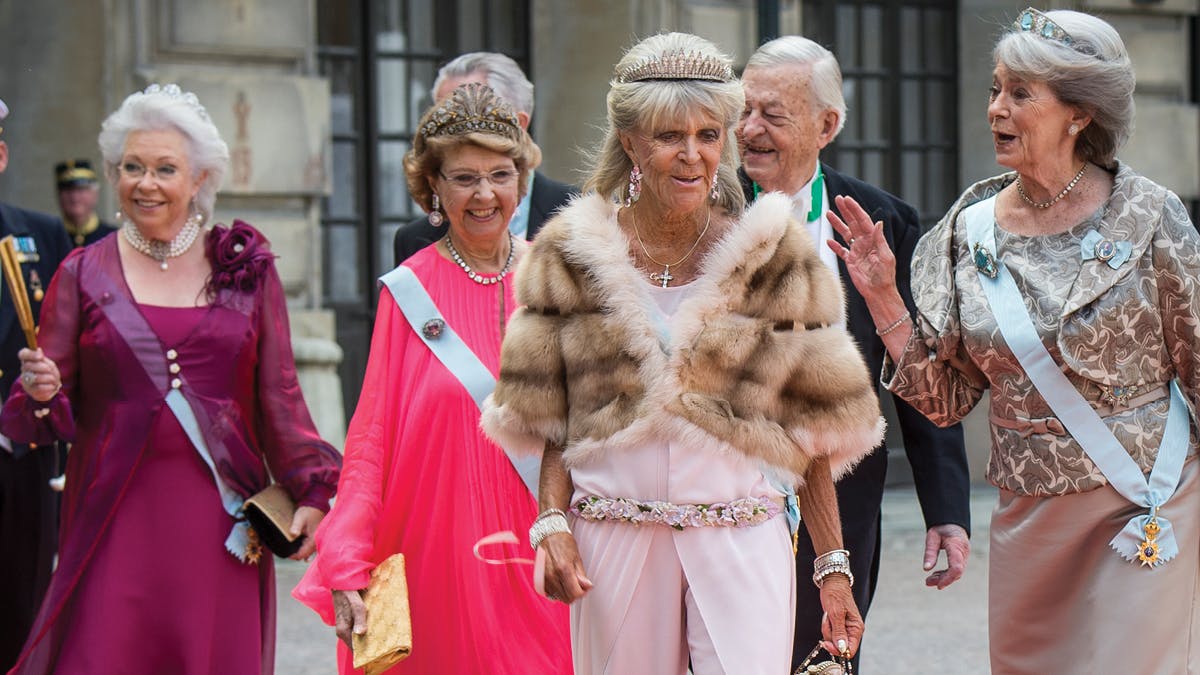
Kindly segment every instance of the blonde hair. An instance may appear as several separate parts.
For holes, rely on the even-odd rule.
[[[740,214],[746,205],[737,172],[739,161],[733,130],[744,106],[744,93],[740,82],[732,78],[728,81],[689,79],[659,79],[625,82],[614,76],[607,97],[607,126],[604,137],[593,153],[593,169],[584,186],[584,191],[592,191],[616,201],[624,200],[633,163],[621,144],[620,133],[658,130],[698,112],[707,113],[719,121],[726,136],[718,167],[719,205],[732,215]],[[630,48],[616,65],[615,72],[625,72],[646,61],[678,53],[695,54],[702,58],[715,58],[728,65],[731,61],[709,41],[695,35],[683,33],[663,33],[645,39]]]

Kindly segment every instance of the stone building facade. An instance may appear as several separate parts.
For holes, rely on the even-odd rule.
[[[152,82],[176,81],[199,94],[230,145],[235,165],[218,199],[217,219],[242,218],[262,228],[274,244],[291,305],[293,338],[307,398],[323,432],[337,442],[357,398],[377,295],[375,278],[392,267],[390,238],[396,227],[419,214],[405,193],[401,160],[439,64],[463,51],[500,50],[522,62],[537,87],[533,132],[544,152],[543,172],[561,180],[580,183],[587,150],[597,141],[612,64],[635,39],[662,30],[688,30],[712,39],[742,64],[763,37],[799,32],[831,47],[843,65],[849,109],[847,128],[825,158],[836,166],[902,195],[932,223],[966,184],[996,173],[985,114],[992,42],[1028,0],[395,0],[66,0],[37,3],[0,0],[0,94],[13,110],[4,133],[12,154],[9,171],[0,177],[0,199],[51,212],[55,208],[51,167],[64,157],[98,157],[95,140],[100,121],[125,95]],[[1194,208],[1200,201],[1200,0],[1089,0],[1064,6],[1100,13],[1120,30],[1138,68],[1137,131],[1121,158],[1178,193]],[[980,475],[987,446],[986,417],[977,411],[968,422],[974,469]],[[111,191],[105,191],[106,211],[116,206]]]

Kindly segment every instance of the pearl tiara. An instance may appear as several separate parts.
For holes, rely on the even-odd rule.
[[[1013,25],[1014,29],[1024,32],[1029,32],[1048,40],[1055,41],[1069,47],[1073,47],[1074,41],[1070,34],[1046,15],[1032,6],[1022,11]]]
[[[472,133],[489,133],[503,136],[516,141],[520,140],[522,131],[517,117],[510,106],[501,100],[489,86],[477,83],[468,83],[455,89],[451,96],[434,109],[420,128],[420,135],[425,138]]]
[[[195,94],[191,92],[185,92],[176,84],[172,83],[164,85],[153,83],[148,86],[141,92],[134,96],[160,96],[181,101],[190,106],[202,120],[211,121],[208,113]]]
[[[649,57],[627,67],[618,69],[615,74],[618,83],[626,83],[661,80],[698,80],[720,82],[731,82],[734,76],[731,68],[725,60],[716,56],[678,50],[661,55]]]

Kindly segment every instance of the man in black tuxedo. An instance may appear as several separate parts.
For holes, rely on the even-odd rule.
[[[58,495],[50,488],[49,481],[60,473],[63,458],[60,447],[52,446],[30,448],[0,436],[0,600],[0,673],[13,666],[32,623],[49,582],[58,536]],[[0,238],[13,235],[34,318],[38,317],[44,292],[59,264],[72,249],[62,222],[54,217],[25,210],[0,202]],[[17,352],[26,345],[9,289],[5,286],[0,293],[0,399],[6,398],[20,372]],[[8,148],[0,127],[0,174],[8,167]],[[0,100],[0,124],[8,114],[8,108]]]
[[[885,236],[897,258],[897,285],[911,311],[915,312],[909,284],[911,256],[921,232],[917,211],[898,198],[819,163],[819,152],[841,131],[845,115],[840,69],[833,54],[813,41],[797,36],[788,36],[765,43],[748,61],[743,77],[747,104],[737,130],[748,200],[763,191],[779,191],[792,196],[795,218],[810,229],[823,261],[841,274],[847,302],[846,328],[857,341],[875,381],[879,378],[885,350],[876,327],[863,299],[851,282],[844,265],[824,242],[837,237],[825,216],[836,195],[850,195],[878,221],[882,220]],[[969,477],[961,427],[938,428],[897,397],[893,398],[927,528],[923,568],[930,572],[925,584],[942,589],[962,576],[969,551]],[[837,484],[844,548],[849,551],[856,601],[865,619],[875,588],[879,567],[881,504],[887,466],[887,448],[880,446]],[[822,615],[818,590],[810,580],[815,553],[806,532],[801,527],[797,559],[797,617],[793,668],[800,662],[819,641]],[[947,569],[932,571],[941,550],[946,551]]]
[[[507,56],[492,52],[474,52],[459,56],[440,68],[432,92],[435,103],[444,99],[460,85],[475,82],[489,85],[500,98],[512,105],[517,114],[518,122],[523,129],[528,130],[534,104],[533,87],[517,63]],[[532,183],[518,207],[509,225],[514,236],[531,240],[550,216],[577,192],[573,186],[557,182],[536,171],[532,175]],[[423,217],[399,228],[394,235],[394,263],[398,265],[416,252],[444,236],[444,227],[434,227],[427,217]]]

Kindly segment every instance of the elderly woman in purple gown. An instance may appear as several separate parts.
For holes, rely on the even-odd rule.
[[[54,278],[43,303],[39,350],[21,350],[22,376],[0,415],[0,432],[19,442],[71,441],[57,571],[13,673],[273,673],[275,627],[274,566],[240,516],[241,501],[269,485],[272,475],[298,504],[291,532],[310,537],[294,557],[306,557],[314,549],[310,539],[328,506],[339,476],[340,455],[317,435],[297,383],[283,290],[264,237],[248,225],[206,227],[230,154],[197,97],[171,84],[130,95],[104,123],[100,138],[106,171],[119,196],[121,231],[70,255]]]

